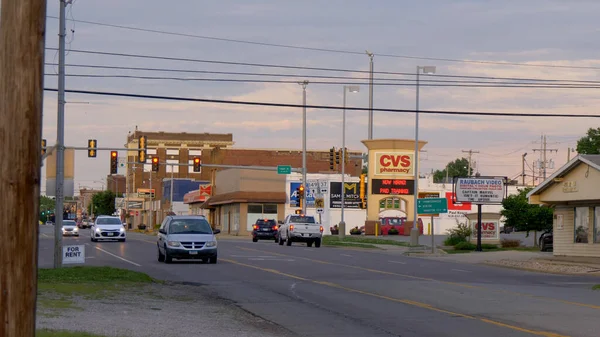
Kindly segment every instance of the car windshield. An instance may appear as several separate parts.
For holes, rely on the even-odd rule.
[[[63,226],[76,226],[76,225],[75,221],[71,221],[63,220]]]
[[[315,222],[315,221],[314,217],[310,216],[291,216],[290,221],[290,222],[295,223],[303,223],[314,224]]]
[[[276,224],[275,220],[257,220],[256,224],[260,226],[275,226]]]
[[[96,224],[103,225],[122,225],[122,223],[120,219],[118,218],[99,218],[96,220]]]
[[[210,225],[207,220],[203,219],[175,219],[170,223],[169,228],[169,234],[212,234],[212,230]]]

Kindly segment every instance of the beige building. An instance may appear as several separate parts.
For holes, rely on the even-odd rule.
[[[553,251],[555,256],[567,256],[600,257],[600,187],[600,155],[579,155],[570,161],[534,189],[527,195],[531,204],[544,204],[555,207],[553,225]]]
[[[252,230],[252,225],[258,219],[265,218],[279,220],[283,220],[285,216],[286,191],[285,187],[286,175],[280,175],[273,171],[267,171],[236,169],[229,169],[216,172],[215,183],[212,187],[212,196],[206,201],[202,203],[190,202],[190,211],[197,214],[197,208],[208,210],[208,218],[213,227],[218,228],[224,233],[235,235],[248,235]]]

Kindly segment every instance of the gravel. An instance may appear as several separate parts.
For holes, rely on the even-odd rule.
[[[73,303],[60,310],[48,308],[47,305],[38,305],[37,328],[77,331],[83,331],[107,336],[134,337],[208,336],[213,337],[274,337],[295,336],[291,332],[273,323],[256,316],[240,308],[231,302],[212,295],[208,289],[202,286],[174,284],[155,284],[104,296],[72,297],[65,299]],[[54,299],[65,300],[64,296],[45,293],[38,296],[38,303],[48,302]]]
[[[600,274],[600,268],[583,265],[564,263],[553,262],[537,260],[533,259],[529,260],[522,260],[500,259],[502,260],[486,261],[486,264],[490,264],[522,269],[535,270],[552,273],[577,274],[585,274],[596,273]]]

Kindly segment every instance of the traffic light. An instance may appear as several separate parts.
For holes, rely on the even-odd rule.
[[[335,170],[335,167],[336,169],[334,158],[335,160],[335,147],[330,148],[329,157],[330,170]]]
[[[304,201],[305,194],[304,196],[305,190],[303,185],[299,185],[301,186],[298,189],[298,198],[300,202],[299,207],[302,208],[305,200]]]
[[[201,159],[199,157],[195,157],[193,160],[193,172],[200,172],[201,170]]]
[[[340,160],[342,149],[340,149],[336,152],[335,157],[335,162],[336,166],[340,164]]]
[[[347,164],[349,163],[349,156],[348,149],[346,148],[344,148],[344,163]]]
[[[365,192],[366,188],[365,184],[366,182],[366,174],[361,174],[360,176],[359,193],[361,201],[361,208],[365,209]]]
[[[110,174],[117,174],[118,170],[118,152],[116,151],[111,151],[110,166]]]
[[[47,150],[46,149],[46,143],[47,145],[46,139],[42,139],[41,144],[42,149],[41,150],[41,155],[42,155],[46,154]]]
[[[145,136],[140,136],[138,140],[138,162],[141,163],[146,163],[147,155],[147,137]]]
[[[157,157],[152,157],[152,171],[154,172],[158,172],[159,170],[159,158]]]
[[[88,157],[93,158],[95,158],[97,154],[97,141],[94,139],[88,139]]]

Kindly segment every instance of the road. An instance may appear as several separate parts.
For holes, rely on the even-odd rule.
[[[488,337],[529,336],[561,337],[566,336],[598,337],[600,311],[600,292],[591,290],[592,285],[600,282],[598,277],[550,275],[480,265],[462,264],[404,256],[397,253],[326,247],[309,248],[304,245],[280,246],[270,241],[253,243],[249,240],[219,241],[219,263],[215,265],[192,262],[166,264],[157,262],[155,237],[130,232],[126,243],[111,242],[91,243],[88,230],[82,230],[82,238],[65,238],[65,244],[86,244],[87,264],[121,267],[144,272],[158,279],[210,286],[217,295],[230,300],[246,310],[280,325],[301,336],[484,336]],[[52,266],[52,227],[41,226],[39,267]]]

